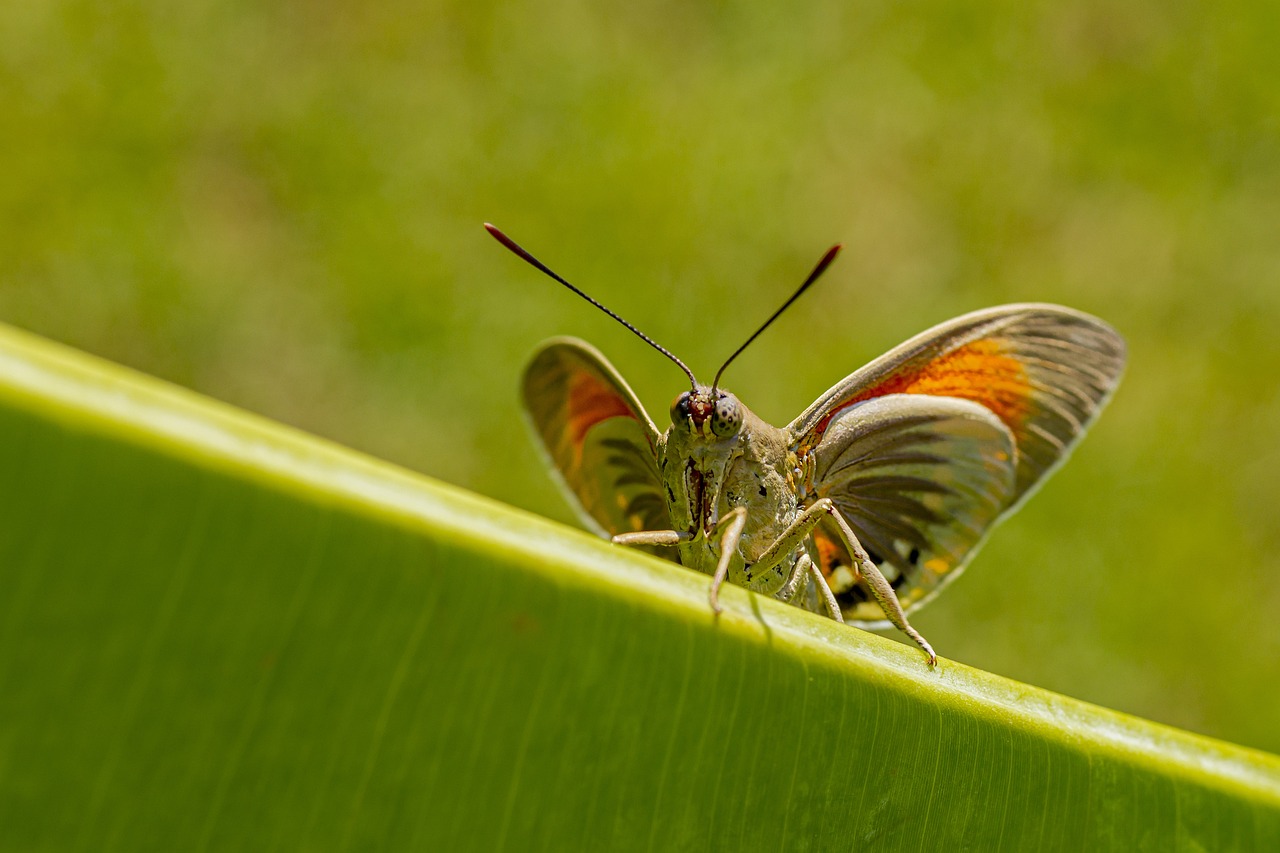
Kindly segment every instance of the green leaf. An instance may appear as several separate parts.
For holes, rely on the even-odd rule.
[[[733,589],[718,620],[707,609],[705,579],[9,329],[0,334],[0,809],[2,846],[19,850],[393,849],[562,850],[1093,849],[1280,850],[1280,761],[1271,756],[1143,722],[948,662],[931,672],[917,650]]]

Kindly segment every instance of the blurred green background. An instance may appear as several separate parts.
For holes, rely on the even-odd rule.
[[[1280,85],[1280,7],[1273,3],[1058,2],[764,3],[136,2],[49,2],[0,6],[0,319],[514,504],[573,522],[526,436],[515,393],[524,361],[538,341],[555,333],[585,336],[611,356],[661,423],[682,381],[678,371],[616,325],[504,252],[479,227],[488,219],[707,374],[775,307],[833,241],[848,247],[825,280],[731,368],[726,381],[760,416],[783,425],[833,382],[907,336],[963,311],[1008,301],[1053,300],[1100,315],[1127,335],[1132,365],[1115,401],[1070,463],[992,540],[967,574],[914,620],[944,656],[1093,702],[1256,747],[1280,752]]]

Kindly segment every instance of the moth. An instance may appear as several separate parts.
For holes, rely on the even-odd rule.
[[[667,430],[660,430],[617,370],[593,346],[575,338],[555,338],[541,345],[523,375],[523,402],[535,435],[563,487],[589,527],[620,544],[634,546],[712,576],[708,601],[717,614],[719,590],[725,581],[861,628],[881,628],[891,624],[915,641],[936,667],[936,653],[906,618],[960,574],[994,525],[1015,510],[1068,455],[1111,396],[1124,370],[1126,344],[1113,328],[1089,314],[1050,304],[1013,304],[972,312],[930,328],[842,379],[783,429],[766,424],[719,384],[725,368],[823,273],[841,247],[829,250],[797,291],[723,364],[710,385],[702,384],[679,358],[555,273],[490,224],[488,231],[512,252],[609,314],[680,367],[691,385],[672,402]]]

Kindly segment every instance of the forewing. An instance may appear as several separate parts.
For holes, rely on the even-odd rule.
[[[892,586],[905,610],[916,608],[961,570],[988,530],[1010,504],[1015,484],[1014,439],[1005,424],[984,406],[957,398],[894,394],[844,407],[829,423],[813,452],[815,496],[831,499]],[[834,524],[827,521],[814,531],[814,554],[847,619],[867,623],[883,622],[884,614],[861,583]]]
[[[573,338],[557,338],[543,344],[526,369],[523,382],[523,399],[534,433],[570,499],[590,528],[606,536],[645,530],[670,530],[671,522],[656,463],[662,437],[623,378],[593,346]],[[672,560],[679,560],[675,548],[648,547],[651,552]]]
[[[1110,326],[1087,314],[1055,305],[1027,304],[997,307],[965,315],[922,333],[847,377],[825,394],[788,427],[800,453],[819,445],[835,419],[853,405],[889,394],[915,394],[959,398],[978,403],[993,412],[1012,432],[1016,449],[1016,475],[1012,503],[1022,499],[1064,459],[1103,406],[1118,383],[1125,363],[1125,342]]]

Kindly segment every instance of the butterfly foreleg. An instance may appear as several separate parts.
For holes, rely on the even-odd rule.
[[[714,531],[720,536],[720,554],[709,592],[709,600],[712,611],[718,615],[722,610],[718,602],[718,592],[727,576],[733,556],[737,551],[747,521],[747,510],[743,507],[737,507],[721,518]]]
[[[737,551],[745,526],[747,515],[745,508],[738,507],[720,520],[713,534],[719,536],[720,546],[720,555],[709,593],[710,608],[717,614],[722,610],[718,602],[719,589],[725,580],[732,561],[732,557]],[[649,545],[674,546],[693,538],[692,534],[683,531],[663,530],[659,531],[642,531],[614,535],[611,540],[615,545]]]
[[[611,539],[613,544],[633,546],[646,545],[671,546],[677,545],[692,538],[690,533],[671,530],[660,530],[658,531],[645,531],[633,532],[615,535]]]

